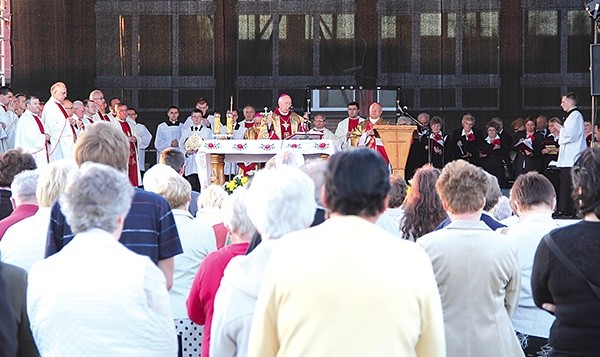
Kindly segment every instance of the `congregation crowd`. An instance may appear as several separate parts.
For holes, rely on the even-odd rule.
[[[218,115],[209,112],[208,102],[201,98],[187,120],[179,122],[179,107],[168,108],[166,121],[157,126],[155,142],[159,161],[146,170],[142,153],[153,137],[136,122],[137,112],[117,99],[108,106],[100,89],[92,91],[86,101],[68,101],[66,84],[57,81],[42,109],[38,97],[14,94],[8,86],[0,90],[0,356],[598,356],[600,348],[600,275],[595,234],[600,228],[600,147],[586,148],[586,128],[573,93],[561,97],[566,119],[529,118],[512,123],[514,133],[505,133],[500,118],[489,120],[486,136],[474,127],[475,118],[467,113],[462,119],[462,126],[450,136],[442,132],[442,119],[423,113],[417,117],[418,129],[409,157],[410,185],[400,176],[390,174],[387,151],[376,127],[384,123],[381,104],[371,103],[368,118],[360,118],[358,102],[348,103],[348,114],[333,133],[327,129],[325,115],[315,115],[314,122],[291,111],[292,99],[283,93],[273,112],[256,113],[252,106],[243,107],[243,121],[233,107],[225,116],[233,118],[233,138],[252,140],[289,138],[302,131],[335,141],[340,150],[327,159],[305,159],[298,151],[282,150],[266,163],[229,164],[228,173],[252,176],[229,195],[222,186],[211,184],[210,167],[192,141],[218,137],[226,132]],[[564,213],[578,212],[582,220],[559,221],[552,218],[559,202]],[[400,117],[395,124],[412,124],[410,118]],[[508,199],[500,191],[512,182]],[[546,171],[556,166],[558,181]]]

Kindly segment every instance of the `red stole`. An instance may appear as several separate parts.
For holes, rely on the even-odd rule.
[[[69,121],[68,120],[69,116],[62,104],[58,102],[56,102],[56,103],[63,114],[65,116],[65,120]],[[75,130],[73,126],[69,123],[66,124],[67,126],[68,124],[71,129],[73,137],[73,138],[74,143],[77,139],[77,135]]]
[[[275,114],[279,116],[280,120],[280,129],[282,137],[281,139],[285,139],[291,136],[292,135],[291,118],[291,111],[287,113],[289,114],[284,115],[280,114],[279,109],[280,108],[276,108],[274,112]]]
[[[109,119],[108,115],[104,114],[99,111],[97,113],[101,120],[105,121],[110,122],[110,117]]]
[[[354,119],[350,119],[349,117],[348,124],[348,132],[351,132],[357,127],[359,123],[359,119],[358,118]]]
[[[244,121],[244,126],[246,129],[250,128],[254,126],[254,121],[250,122]]]
[[[33,114],[32,115],[33,117],[36,122],[41,133],[41,134],[45,134],[45,131],[42,123],[40,119],[37,115]],[[49,162],[48,143],[45,137],[44,136],[45,146],[45,150],[47,161],[48,162]]]
[[[372,149],[376,150],[383,158],[385,161],[388,166],[389,164],[389,157],[388,159],[387,153],[383,145],[378,145],[376,142],[376,138],[380,137],[376,133],[375,136],[373,136],[368,139],[367,146]],[[368,118],[367,121],[365,128],[365,132],[367,132],[372,129],[373,129],[374,126]]]
[[[137,164],[136,153],[137,149],[135,143],[130,141],[130,151],[128,163],[128,174],[130,181],[134,187],[139,186],[137,172],[138,167]],[[121,128],[128,138],[132,136],[131,128],[126,121],[119,120],[119,125],[120,123]]]

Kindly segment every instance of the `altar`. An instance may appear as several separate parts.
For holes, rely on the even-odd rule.
[[[316,158],[327,158],[339,150],[334,140],[204,140],[201,147],[198,151],[196,158],[199,170],[199,175],[205,174],[210,182],[221,185],[225,182],[224,167],[226,163],[249,162],[265,162],[282,150],[295,150],[303,154],[305,159]],[[200,172],[200,168],[206,168],[206,171]]]

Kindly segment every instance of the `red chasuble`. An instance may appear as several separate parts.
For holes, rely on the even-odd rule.
[[[281,139],[285,139],[291,136],[292,135],[291,120],[291,111],[286,114],[287,115],[283,115],[279,112],[279,108],[275,108],[274,114],[278,115],[280,119],[280,129],[282,137]]]
[[[389,159],[387,155],[387,153],[383,145],[378,145],[376,142],[376,137],[378,137],[378,135],[374,136],[373,136],[368,139],[367,146],[377,151],[384,159],[389,166]],[[374,125],[368,119],[365,127],[365,131],[369,131],[369,130],[373,129]]]
[[[130,151],[128,163],[128,175],[131,182],[134,187],[139,186],[137,172],[137,164],[136,153],[137,149],[135,143],[130,142]],[[119,120],[119,125],[120,123],[121,128],[128,138],[132,136],[131,129],[127,122]]]

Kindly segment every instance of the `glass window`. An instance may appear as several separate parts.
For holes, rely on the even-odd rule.
[[[462,108],[490,108],[499,107],[498,101],[499,97],[497,88],[462,88]]]
[[[139,23],[139,71],[140,75],[149,76],[172,76],[172,71],[173,34],[172,17],[169,15],[141,15]]]
[[[320,72],[321,75],[337,75],[341,74],[345,71],[355,67],[354,36],[354,15],[350,14],[321,14],[319,17],[319,26],[320,44],[319,48]]]
[[[422,13],[420,28],[421,42],[420,65],[422,74],[455,74],[456,42],[456,13]]]
[[[312,74],[313,62],[312,29],[313,24],[311,15],[283,15],[280,17],[279,30],[279,75],[295,76],[296,75],[303,76]]]
[[[114,16],[108,15],[102,18],[103,31],[96,31],[97,41],[97,53],[96,57],[97,61],[96,71],[98,76],[115,76],[121,74],[121,61],[116,59],[121,59],[119,40],[123,39],[124,34],[121,30],[121,23],[127,23],[126,19],[131,17],[129,16]],[[124,31],[126,28],[124,25]]]
[[[570,73],[588,73],[590,64],[589,58],[590,54],[589,50],[589,46],[593,41],[593,25],[587,13],[583,11],[568,11],[568,15],[567,64],[567,71]]]
[[[524,73],[556,73],[560,72],[560,62],[561,46],[558,16],[558,11],[554,10],[536,10],[527,12],[526,16],[524,50]]]
[[[214,53],[213,49],[214,35],[213,31],[214,25],[213,17],[209,15],[183,15],[179,17],[179,75],[184,76],[213,75],[213,63]]]
[[[553,88],[524,88],[524,106],[527,107],[539,108],[542,107],[551,107],[556,108],[560,104],[561,92],[560,88],[555,87]]]
[[[431,89],[422,89],[420,92],[421,100],[421,104],[420,102],[422,108],[447,108],[445,109],[454,108],[456,105],[454,88],[433,88]]]
[[[252,14],[248,15],[238,15],[238,74],[241,76],[272,76],[273,38],[272,34],[273,30],[273,16],[264,14]]]
[[[142,88],[139,92],[139,108],[143,108],[154,109],[164,108],[166,113],[167,108],[173,105],[173,95],[171,89],[154,90],[146,89],[142,90]]]
[[[383,73],[410,73],[412,70],[412,15],[398,15],[396,16],[382,16],[381,21],[381,59],[382,67],[381,69]]]
[[[132,16],[126,15],[128,16],[121,15],[119,18],[119,74],[122,76],[128,76],[132,75]]]
[[[498,35],[498,12],[483,12],[479,13],[473,12],[467,12],[464,17],[463,36],[463,51],[462,55],[463,61],[463,74],[489,74],[498,73],[499,40]]]

